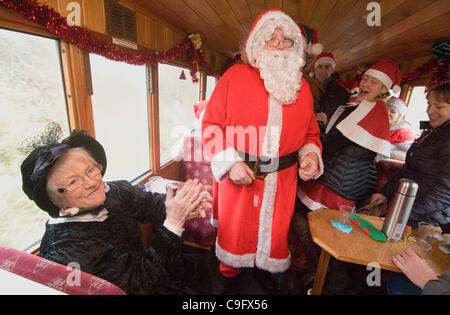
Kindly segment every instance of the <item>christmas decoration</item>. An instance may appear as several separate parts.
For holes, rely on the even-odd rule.
[[[354,214],[350,216],[351,223],[352,222],[358,226],[368,235],[373,239],[377,241],[383,242],[387,241],[386,237],[383,232],[382,232],[377,229],[369,222],[358,215]]]
[[[51,33],[64,40],[90,52],[115,61],[120,61],[135,65],[155,65],[158,63],[166,63],[181,57],[185,54],[190,64],[190,72],[193,83],[198,82],[197,74],[199,65],[210,75],[219,78],[220,74],[212,69],[205,60],[203,53],[200,49],[202,43],[200,35],[196,33],[191,34],[183,39],[181,43],[169,50],[159,52],[143,53],[113,44],[97,38],[87,29],[77,26],[69,26],[66,19],[53,9],[44,4],[41,7],[36,0],[0,0],[0,4],[6,7],[14,10],[35,23],[44,27]]]
[[[407,84],[412,82],[426,73],[432,70],[433,74],[431,79],[427,84],[425,92],[431,87],[442,83],[448,80],[448,69],[450,58],[450,41],[446,41],[442,42],[438,40],[433,45],[432,57],[425,63],[421,66],[417,68],[409,73],[403,76],[401,81],[401,85]]]

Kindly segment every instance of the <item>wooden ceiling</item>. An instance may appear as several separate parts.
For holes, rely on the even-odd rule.
[[[225,55],[231,56],[240,50],[256,17],[265,10],[272,8],[279,8],[288,14],[296,21],[317,29],[320,42],[324,45],[324,51],[332,51],[337,61],[337,71],[345,71],[353,69],[362,63],[371,64],[382,58],[390,58],[397,61],[430,55],[433,43],[437,39],[450,39],[450,0],[378,0],[381,10],[381,26],[368,27],[367,17],[373,10],[367,10],[367,4],[372,1],[350,0],[131,0],[160,18],[187,33],[199,32],[206,45]]]

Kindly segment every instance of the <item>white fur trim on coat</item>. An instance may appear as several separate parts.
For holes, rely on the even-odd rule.
[[[302,148],[298,151],[299,161],[299,165],[300,165],[303,159],[307,154],[311,152],[315,152],[318,155],[319,159],[319,171],[313,178],[313,179],[317,179],[319,177],[323,174],[324,168],[321,152],[320,148],[316,145],[312,143],[310,143],[302,146]]]
[[[313,200],[305,194],[305,192],[299,187],[297,190],[297,195],[303,204],[309,209],[313,211],[316,210],[323,208],[328,208],[328,207],[320,203]]]
[[[235,149],[230,146],[229,148],[219,153],[212,159],[211,166],[212,173],[218,183],[226,179],[226,175],[232,166],[237,162],[242,160],[241,158]]]

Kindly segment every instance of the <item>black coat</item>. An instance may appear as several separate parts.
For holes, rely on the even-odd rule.
[[[98,276],[115,284],[129,294],[148,294],[177,293],[184,290],[171,282],[166,266],[170,266],[180,251],[182,244],[181,238],[161,226],[152,242],[152,248],[145,248],[138,222],[151,222],[157,226],[162,224],[165,218],[164,194],[146,192],[124,181],[108,182],[110,189],[106,194],[105,204],[98,209],[108,209],[108,218],[102,222],[70,222],[54,224],[46,224],[46,231],[42,240],[40,250],[40,256],[55,262],[66,265],[74,262],[79,264],[82,271]]]
[[[323,152],[322,156],[324,165],[324,173],[317,180],[347,199],[358,201],[366,198],[377,191],[377,179],[375,161],[376,153],[361,146],[353,142],[344,136],[336,127],[339,123],[354,111],[357,107],[349,107],[341,114],[329,131],[323,138]]]
[[[450,223],[450,122],[448,121],[440,127],[429,131],[425,131],[419,139],[408,150],[404,166],[396,174],[382,189],[381,193],[390,199],[395,192],[400,178],[407,178],[416,181],[419,186],[418,191],[410,216],[408,223],[414,228],[421,221],[426,221],[437,226],[439,224],[444,227]]]

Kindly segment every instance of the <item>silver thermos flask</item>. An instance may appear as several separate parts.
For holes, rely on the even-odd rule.
[[[403,233],[408,221],[418,188],[418,184],[415,182],[405,178],[401,178],[397,190],[390,203],[389,209],[382,228],[382,232],[386,235],[388,241],[398,242],[402,237]]]

